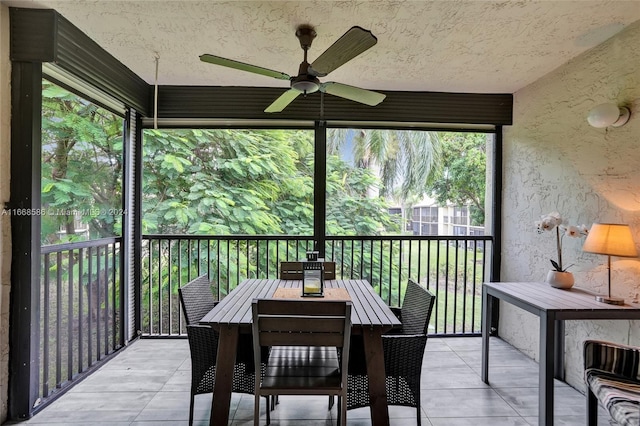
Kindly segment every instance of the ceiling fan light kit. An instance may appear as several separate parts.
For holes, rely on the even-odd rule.
[[[313,63],[309,64],[307,60],[307,52],[317,34],[313,27],[306,25],[300,25],[296,31],[296,35],[304,52],[303,61],[300,65],[297,76],[291,77],[285,73],[213,55],[204,54],[199,57],[201,61],[279,79],[289,80],[291,89],[285,92],[263,111],[268,113],[281,112],[301,94],[307,95],[319,91],[371,106],[375,106],[384,100],[386,95],[376,92],[335,82],[321,83],[318,77],[323,77],[370,48],[377,43],[377,38],[369,31],[357,26],[350,29],[319,56]]]

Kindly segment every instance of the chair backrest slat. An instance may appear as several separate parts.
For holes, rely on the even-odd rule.
[[[329,262],[324,262],[324,279],[327,280],[332,280],[336,279],[336,263],[331,261],[327,261]]]
[[[435,299],[435,295],[409,278],[401,309],[402,329],[402,334],[427,334],[429,322]]]
[[[302,333],[336,333],[341,334],[344,330],[344,317],[325,316],[322,321],[318,321],[317,317],[301,316],[290,316],[262,315],[259,320],[259,327],[261,332]]]
[[[282,333],[268,332],[266,333],[261,333],[259,338],[261,346],[307,346],[312,347],[325,346],[342,348],[344,344],[343,334],[327,333]]]
[[[254,299],[252,304],[253,320],[254,346],[284,346],[291,345],[343,347],[349,343],[350,329],[351,302],[342,301],[306,301],[267,299]]]
[[[280,273],[279,278],[282,280],[301,280],[303,277],[302,262],[284,261],[280,263]]]
[[[217,303],[211,290],[211,284],[206,274],[204,274],[186,284],[186,285],[178,289],[180,300],[187,323],[187,325],[197,324]]]
[[[280,263],[279,279],[284,280],[303,280],[303,275],[302,262],[290,261],[284,261]],[[336,278],[336,266],[335,262],[324,262],[324,280],[332,280]]]
[[[260,315],[303,316],[344,316],[344,301],[314,300],[301,300],[269,299],[256,299],[260,301]]]

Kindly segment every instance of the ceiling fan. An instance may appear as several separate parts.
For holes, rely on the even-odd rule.
[[[284,80],[290,80],[291,89],[285,92],[263,111],[268,113],[281,112],[301,94],[305,95],[319,91],[371,106],[375,106],[384,100],[386,95],[376,92],[336,82],[329,82],[321,83],[317,77],[323,77],[373,46],[377,43],[377,38],[369,31],[357,26],[352,27],[327,49],[310,65],[307,61],[307,52],[316,36],[314,28],[308,25],[302,25],[297,28],[296,35],[304,52],[304,59],[299,68],[298,75],[293,77],[285,73],[208,54],[200,55],[200,61]]]

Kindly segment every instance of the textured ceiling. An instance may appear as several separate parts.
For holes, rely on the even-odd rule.
[[[54,8],[148,83],[155,81],[155,56],[159,56],[158,84],[192,85],[287,87],[289,82],[199,62],[198,55],[209,53],[296,75],[303,53],[294,34],[298,24],[314,25],[318,34],[309,53],[309,63],[354,24],[370,30],[378,39],[378,44],[330,74],[322,81],[336,81],[369,89],[491,93],[512,93],[536,80],[582,52],[602,42],[640,18],[640,1],[287,1],[123,1],[59,0],[1,1],[8,6]]]

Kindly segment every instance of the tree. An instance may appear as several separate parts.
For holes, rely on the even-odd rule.
[[[408,206],[420,200],[428,193],[427,189],[437,171],[440,155],[440,145],[437,132],[372,129],[330,129],[327,140],[327,153],[339,154],[351,160],[356,168],[367,169],[380,178],[378,184],[369,186],[366,197],[381,197],[401,205],[403,218]]]
[[[382,197],[367,197],[366,194],[371,187],[379,185],[379,179],[368,169],[355,168],[351,166],[336,155],[328,155],[327,160],[327,204],[326,231],[328,235],[378,235],[384,230],[398,230],[397,225],[388,213],[388,206]]]
[[[145,231],[158,231],[162,233],[227,234],[279,234],[288,231],[298,235],[312,228],[311,214],[312,180],[298,161],[299,155],[306,153],[304,146],[293,147],[297,144],[312,146],[309,135],[298,131],[211,130],[189,129],[185,130],[147,130],[144,135],[143,170],[143,216]],[[291,208],[297,211],[296,217],[287,216],[284,224],[280,213]],[[291,196],[297,200],[297,206],[290,206]]]
[[[144,135],[143,224],[146,232],[233,235],[247,234],[254,235],[313,235],[313,132],[298,130],[190,130],[147,130]],[[377,179],[368,171],[356,170],[337,156],[329,155],[327,171],[327,198],[337,201],[327,211],[329,232],[353,234],[356,229],[369,235],[382,229],[389,224],[386,206],[380,198],[358,200],[359,196],[371,185],[377,184]]]
[[[88,225],[90,238],[119,235],[121,225],[119,211],[122,205],[122,118],[47,81],[43,81],[42,134],[42,207],[48,214],[42,216],[43,226],[42,239],[44,243],[53,243],[58,241],[57,231],[62,227],[68,240],[76,239],[76,218]]]
[[[328,136],[327,147],[328,153],[339,153],[350,149],[351,153],[346,153],[353,161],[355,167],[373,170],[380,176],[381,184],[379,188],[379,194],[384,197],[391,198],[398,197],[402,200],[424,195],[424,188],[432,179],[434,170],[437,166],[440,154],[439,142],[437,133],[424,131],[345,129],[331,129]]]
[[[470,205],[471,224],[476,226],[484,224],[485,218],[486,166],[486,153],[487,135],[479,133],[462,133],[444,132],[439,135],[442,146],[441,157],[441,165],[439,173],[431,186],[432,193],[440,205],[451,203],[458,206]]]

